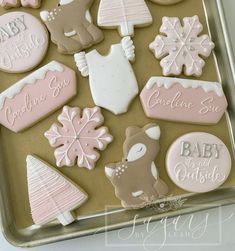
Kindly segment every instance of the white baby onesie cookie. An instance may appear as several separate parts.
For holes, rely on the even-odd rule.
[[[95,104],[112,112],[117,115],[127,112],[129,106],[132,100],[135,98],[139,91],[138,84],[130,62],[134,62],[135,56],[133,43],[130,37],[124,37],[120,44],[111,45],[111,50],[109,54],[105,56],[100,55],[96,49],[86,54],[83,52],[74,55],[75,61],[79,70],[84,77],[89,76],[90,86],[93,98]]]

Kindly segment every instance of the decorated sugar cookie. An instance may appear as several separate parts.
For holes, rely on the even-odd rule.
[[[151,1],[158,4],[165,5],[170,5],[178,3],[184,0],[149,0]]]
[[[116,196],[120,199],[124,208],[133,209],[141,208],[149,204],[153,203],[158,199],[164,196],[168,193],[168,186],[160,179],[158,171],[154,161],[158,155],[159,149],[160,128],[155,124],[149,124],[142,128],[136,127],[129,127],[126,131],[126,139],[124,143],[123,150],[124,155],[121,162],[112,164],[108,164],[105,168],[106,175],[110,180],[114,187]]]
[[[5,8],[20,7],[21,4],[24,7],[39,8],[41,4],[41,0],[0,0],[0,6]]]
[[[134,36],[134,27],[144,27],[152,24],[152,17],[150,12],[144,0],[101,0],[98,13],[98,25],[103,28],[112,29],[118,27],[120,35],[123,37],[128,36]]]
[[[0,6],[5,8],[18,7],[20,6],[20,0],[0,0]]]
[[[111,46],[111,50],[109,54],[105,56],[101,56],[96,50],[94,50],[86,54],[82,52],[74,55],[75,61],[79,70],[84,77],[89,76],[90,86],[93,99],[95,104],[112,112],[117,115],[127,112],[129,105],[139,92],[136,78],[131,65],[129,61],[133,62],[135,58],[134,48],[133,43],[129,36],[122,39],[121,44],[116,44]]]
[[[45,23],[51,35],[51,39],[58,47],[59,52],[66,54],[72,54],[83,50],[90,47],[95,44],[100,43],[103,39],[103,33],[92,23],[92,19],[89,10],[90,7],[94,0],[60,0],[58,5],[53,10],[49,11],[42,11],[40,14],[42,19]]]
[[[0,94],[0,123],[14,132],[19,132],[31,126],[43,118],[62,106],[72,98],[77,92],[76,74],[73,70],[55,61],[53,61],[37,70],[25,78],[16,83]]]
[[[167,76],[172,75],[180,75],[183,71],[185,75],[190,76],[194,75],[198,77],[202,75],[202,70],[206,62],[199,56],[208,57],[215,46],[208,35],[200,35],[203,29],[203,27],[199,20],[198,16],[194,16],[192,17],[185,17],[183,20],[183,26],[178,17],[163,17],[163,23],[159,31],[165,35],[160,35],[156,36],[155,40],[148,46],[154,54],[157,59],[161,59],[160,65],[163,69],[163,75]]]
[[[39,20],[30,14],[23,12],[8,12],[0,17],[0,70],[12,73],[20,73],[28,71],[32,69],[38,65],[42,60],[47,52],[48,42],[48,34],[46,30]]]
[[[45,136],[49,141],[50,145],[56,149],[54,153],[56,159],[56,163],[58,167],[67,166],[72,166],[76,164],[80,167],[84,167],[88,169],[93,169],[96,163],[100,157],[100,154],[94,149],[100,150],[104,150],[108,144],[112,142],[113,138],[108,132],[108,128],[104,127],[100,127],[103,123],[104,119],[101,113],[101,109],[97,107],[91,108],[85,108],[82,114],[80,108],[73,108],[65,106],[62,112],[59,116],[58,119],[62,126],[57,124],[53,124],[49,130],[45,132]]]
[[[146,114],[150,118],[191,123],[204,124],[217,124],[223,116],[228,104],[222,88],[222,85],[219,83],[185,79],[160,77],[151,77],[142,91],[140,96],[143,107]]]
[[[21,5],[24,7],[39,8],[41,4],[41,0],[21,0]]]
[[[42,225],[50,222],[57,219],[61,224],[65,226],[70,224],[75,221],[75,217],[72,213],[73,210],[79,207],[86,201],[88,197],[86,193],[78,186],[70,180],[61,174],[47,163],[32,155],[28,155],[26,160],[27,162],[27,173],[28,187],[29,199],[31,210],[32,217],[35,224]]]
[[[169,176],[176,185],[187,191],[199,193],[208,192],[218,188],[220,186],[227,180],[231,170],[231,156],[225,144],[218,138],[212,134],[200,132],[194,132],[182,136],[175,141],[171,146],[168,151],[166,159],[166,167]]]

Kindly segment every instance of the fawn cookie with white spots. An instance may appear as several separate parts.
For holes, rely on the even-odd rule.
[[[41,18],[45,23],[51,35],[51,39],[53,43],[57,44],[59,52],[65,54],[73,54],[82,50],[88,48],[97,43],[101,42],[103,39],[103,34],[101,30],[92,23],[92,19],[89,10],[90,7],[94,0],[60,0],[59,5],[50,11],[42,11],[40,14]]]
[[[159,198],[164,197],[168,192],[168,186],[160,179],[158,171],[154,162],[158,154],[160,147],[159,148],[160,128],[155,124],[149,124],[142,128],[136,127],[129,127],[126,131],[126,139],[124,143],[123,150],[124,156],[122,161],[114,164],[108,164],[105,168],[105,173],[115,188],[115,194],[121,201],[123,207],[129,209],[137,209],[153,203]]]

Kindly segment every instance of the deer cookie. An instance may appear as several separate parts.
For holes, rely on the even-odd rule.
[[[124,156],[122,161],[117,163],[107,165],[105,168],[105,173],[115,188],[115,194],[121,200],[123,208],[132,209],[138,209],[155,202],[159,198],[165,196],[168,192],[168,186],[160,179],[157,168],[154,162],[158,154],[160,147],[159,148],[160,128],[155,124],[149,124],[142,128],[136,127],[129,127],[126,131],[126,139],[124,143],[123,150]]]
[[[65,54],[73,54],[89,47],[103,40],[103,34],[100,29],[93,24],[89,9],[94,0],[60,0],[58,5],[53,10],[49,11],[42,11],[40,14],[41,18],[45,23],[51,35],[51,39],[53,43],[57,44],[59,52]]]

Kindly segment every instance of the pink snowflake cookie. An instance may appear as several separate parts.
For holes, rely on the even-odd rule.
[[[0,6],[5,8],[20,7],[21,4],[24,7],[39,8],[41,3],[41,0],[0,0]]]
[[[82,116],[80,108],[74,108],[65,106],[62,112],[59,116],[58,119],[62,126],[62,127],[57,124],[53,124],[49,130],[45,132],[45,136],[49,141],[50,145],[55,148],[57,148],[54,153],[58,167],[67,166],[71,166],[75,165],[76,160],[79,167],[84,167],[90,170],[94,168],[96,163],[100,156],[100,154],[94,149],[103,150],[106,148],[108,144],[112,142],[113,138],[109,133],[108,128],[104,127],[97,128],[103,124],[104,120],[103,116],[99,107],[89,108],[84,108]]]
[[[180,75],[184,70],[184,74],[188,76],[194,75],[195,76],[201,76],[202,72],[205,62],[200,56],[208,57],[211,53],[215,46],[208,35],[203,35],[199,36],[203,29],[203,27],[199,20],[198,16],[191,17],[184,17],[182,26],[178,17],[163,17],[163,23],[159,31],[166,35],[160,35],[156,36],[155,40],[148,46],[154,53],[156,58],[161,60],[160,64],[163,69],[163,75],[167,76],[174,75]]]

